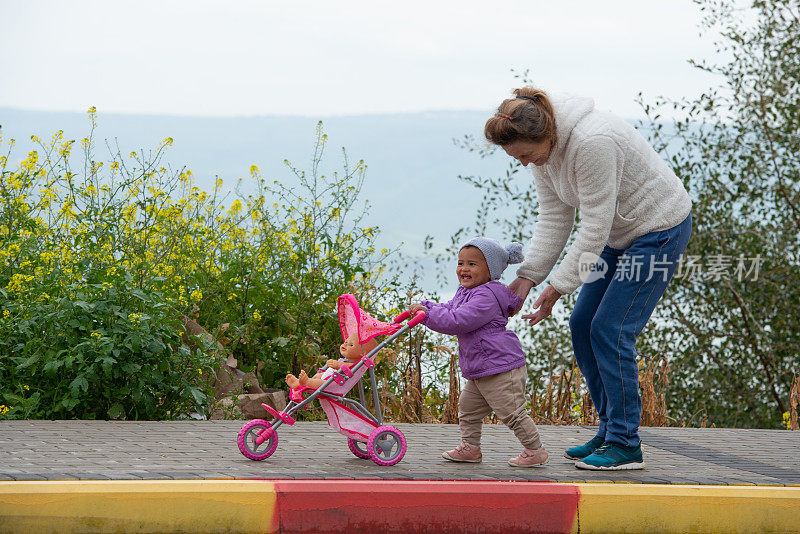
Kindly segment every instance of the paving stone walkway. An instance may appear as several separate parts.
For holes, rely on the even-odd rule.
[[[495,480],[601,481],[645,483],[757,485],[800,485],[800,432],[765,430],[643,428],[641,432],[647,469],[640,471],[597,472],[578,470],[562,455],[564,448],[587,441],[595,434],[592,428],[568,426],[539,426],[543,441],[552,458],[545,468],[523,469],[509,467],[506,462],[520,451],[513,434],[503,425],[484,425],[482,464],[456,464],[442,460],[439,454],[460,442],[457,425],[396,424],[406,437],[408,449],[403,461],[392,467],[379,467],[372,462],[355,458],[350,452],[345,438],[331,429],[326,422],[303,422],[280,428],[278,450],[266,461],[257,462],[246,459],[238,451],[235,438],[243,421],[112,422],[100,421],[0,421],[0,480],[137,479],[210,479],[229,478]]]

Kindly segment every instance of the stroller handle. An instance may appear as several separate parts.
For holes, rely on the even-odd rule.
[[[415,326],[421,322],[425,317],[425,312],[421,310],[416,312],[414,316],[408,323],[408,325],[410,328]],[[400,323],[412,315],[410,313],[407,309],[399,315],[394,319],[394,323]]]

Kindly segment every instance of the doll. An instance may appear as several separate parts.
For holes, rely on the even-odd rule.
[[[352,366],[356,364],[363,356],[367,354],[377,346],[377,343],[373,337],[363,344],[359,344],[358,334],[354,332],[340,345],[340,353],[344,358],[344,360],[339,360],[329,359],[325,362],[329,369],[318,373],[310,378],[304,370],[300,370],[299,377],[289,373],[286,377],[286,383],[290,388],[295,389],[302,387],[318,388],[331,376],[333,372],[339,369],[346,364]]]

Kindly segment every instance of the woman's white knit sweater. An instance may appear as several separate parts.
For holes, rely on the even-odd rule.
[[[560,265],[550,279],[550,285],[561,294],[571,293],[580,286],[579,263],[584,252],[599,255],[606,244],[615,249],[626,249],[637,238],[647,233],[670,228],[682,222],[691,211],[691,200],[682,183],[642,136],[626,121],[609,113],[596,110],[592,99],[571,96],[552,99],[555,112],[558,141],[545,166],[532,168],[539,202],[539,214],[525,259],[516,274],[537,284],[545,280],[565,247],[575,222],[575,209],[579,209],[581,217],[577,235]]]

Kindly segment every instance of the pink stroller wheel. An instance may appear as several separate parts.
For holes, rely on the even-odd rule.
[[[367,449],[371,459],[378,465],[385,466],[389,466],[394,465],[402,459],[406,451],[406,441],[403,434],[393,426],[385,425],[376,428],[370,435],[367,444]]]
[[[366,444],[362,442],[359,442],[351,438],[348,438],[348,445],[351,452],[357,457],[361,459],[369,459],[370,455],[366,448]]]
[[[278,444],[278,438],[277,433],[273,432],[268,439],[259,444],[257,439],[262,431],[271,427],[270,423],[264,420],[256,419],[248,422],[243,425],[238,434],[237,441],[240,452],[247,458],[258,461],[266,459],[274,453]]]

